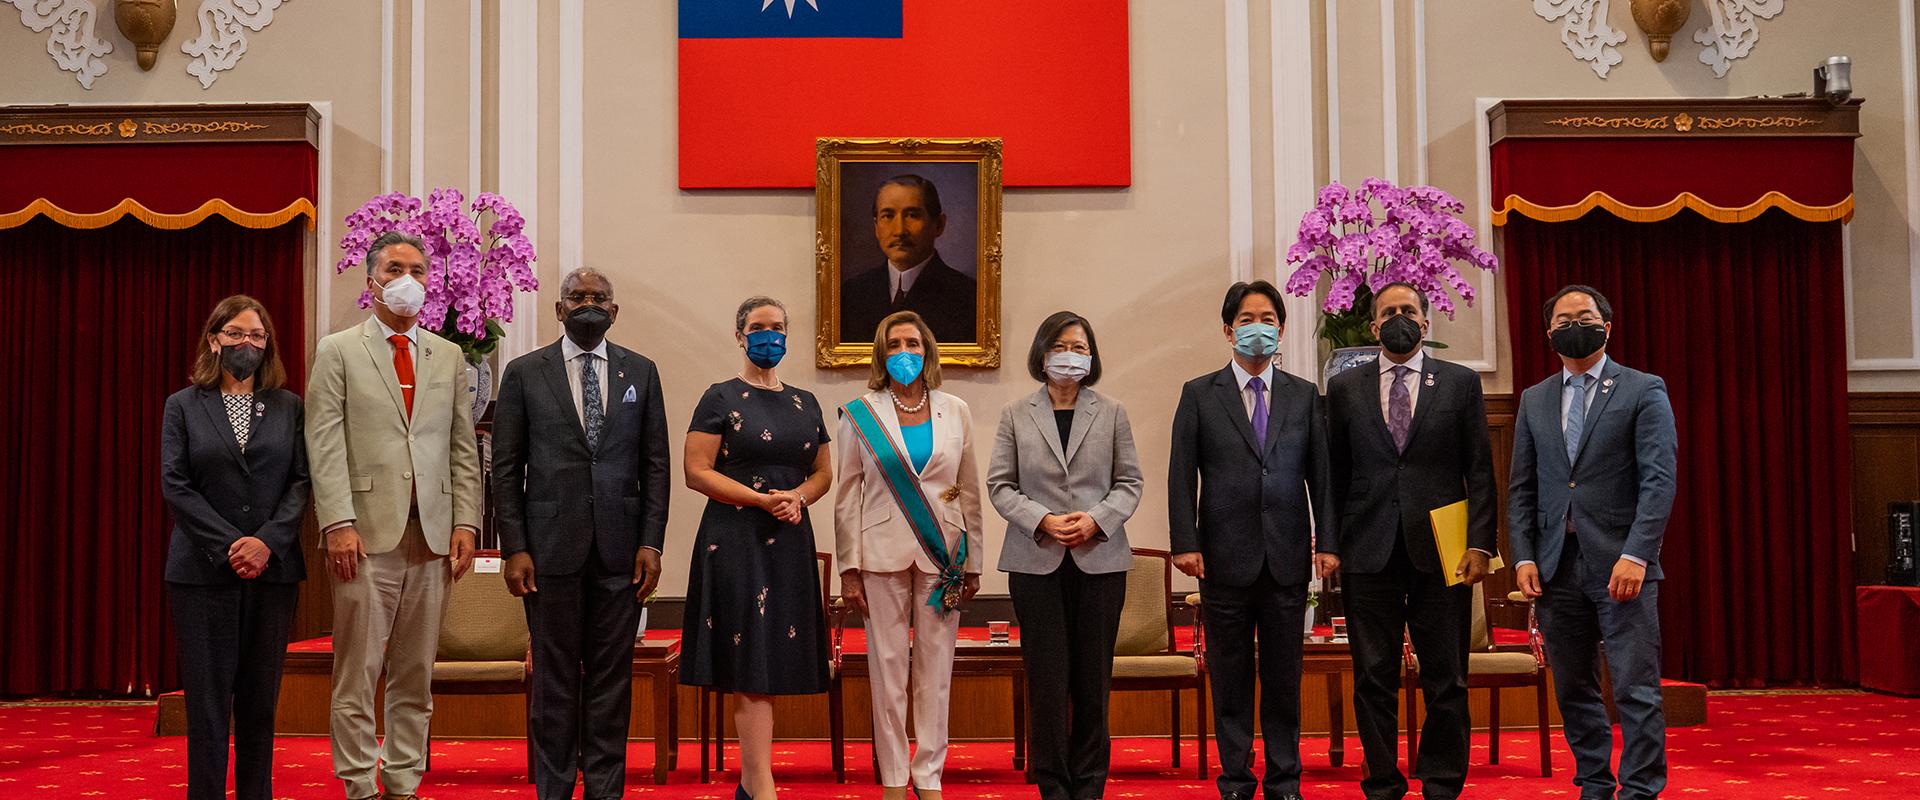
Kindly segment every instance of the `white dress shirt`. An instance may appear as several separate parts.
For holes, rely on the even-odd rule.
[[[607,346],[604,337],[592,351],[584,350],[563,334],[561,345],[571,395],[578,419],[584,430],[585,414],[581,376],[581,359],[592,358],[600,389],[603,414],[610,410],[607,401],[608,384],[607,379]]]
[[[1405,376],[1403,382],[1407,385],[1409,393],[1409,409],[1410,413],[1417,409],[1425,356],[1423,347],[1402,365],[1396,364],[1384,355],[1376,359],[1379,369],[1379,382],[1381,402],[1381,411],[1384,418],[1391,422],[1389,411],[1391,394],[1394,377],[1393,368],[1397,366],[1406,366],[1412,373]]]
[[[1254,393],[1247,387],[1253,377],[1260,377],[1265,388],[1263,393],[1267,398],[1268,407],[1271,414],[1271,396],[1274,386],[1273,381],[1275,370],[1271,358],[1263,370],[1257,375],[1246,372],[1237,359],[1229,363],[1235,375],[1249,420],[1252,419],[1254,404]]]
[[[910,291],[919,276],[923,273],[933,257],[929,257],[910,269],[902,270],[894,268],[890,263],[888,269],[890,285],[888,300]]]

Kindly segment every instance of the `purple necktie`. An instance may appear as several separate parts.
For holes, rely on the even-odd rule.
[[[1265,395],[1266,387],[1262,379],[1258,377],[1254,377],[1249,380],[1247,387],[1253,394],[1253,405],[1251,417],[1251,422],[1257,444],[1263,446],[1266,438],[1268,418],[1268,406]]]
[[[1387,414],[1388,427],[1397,450],[1403,452],[1409,437],[1411,421],[1411,409],[1410,392],[1405,382],[1405,378],[1411,371],[1407,366],[1397,365],[1390,370],[1392,383],[1389,398]]]

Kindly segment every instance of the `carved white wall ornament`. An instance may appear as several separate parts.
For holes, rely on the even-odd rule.
[[[86,89],[91,89],[94,79],[107,71],[108,65],[101,57],[113,50],[111,43],[95,35],[95,27],[99,12],[93,0],[9,0],[19,11],[21,22],[36,34],[51,28],[46,49],[60,69],[75,73],[76,79]]]
[[[1733,60],[1747,56],[1757,43],[1758,33],[1755,16],[1770,20],[1783,10],[1785,0],[1705,0],[1713,24],[1695,31],[1693,40],[1705,46],[1699,54],[1699,60],[1712,68],[1717,77],[1723,78],[1731,68]]]
[[[182,44],[182,51],[193,57],[187,67],[187,71],[198,78],[203,88],[210,88],[216,80],[218,72],[232,69],[246,52],[248,44],[244,29],[259,32],[272,22],[274,11],[288,0],[202,0],[196,13],[200,26],[200,35]]]
[[[1587,62],[1596,74],[1604,79],[1611,67],[1621,62],[1622,58],[1616,46],[1624,41],[1627,33],[1610,27],[1606,22],[1611,0],[1533,0],[1534,12],[1548,22],[1561,20],[1561,40],[1576,59]]]

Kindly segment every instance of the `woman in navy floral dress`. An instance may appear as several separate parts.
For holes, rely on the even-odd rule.
[[[772,797],[775,786],[771,771],[772,695],[823,693],[828,690],[828,635],[808,506],[826,495],[831,483],[829,441],[820,406],[811,393],[779,382],[774,369],[785,351],[786,311],[777,300],[757,296],[742,303],[736,315],[736,339],[745,356],[741,375],[710,387],[696,408],[685,447],[687,485],[709,497],[691,558],[680,671],[681,683],[723,689],[736,695],[735,722],[741,746],[742,782],[736,797]]]

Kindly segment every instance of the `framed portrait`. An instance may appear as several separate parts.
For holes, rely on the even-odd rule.
[[[994,138],[963,139],[894,138],[874,139],[818,138],[817,143],[816,190],[817,218],[816,248],[817,364],[821,367],[868,366],[880,321],[896,310],[913,310],[925,319],[939,345],[941,365],[994,368],[1000,365],[1002,139]]]

